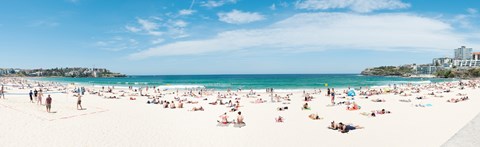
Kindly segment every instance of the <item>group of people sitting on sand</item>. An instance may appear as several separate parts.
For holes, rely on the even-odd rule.
[[[163,105],[163,108],[167,108],[174,109],[178,108],[180,109],[184,107],[183,104],[184,103],[180,100],[176,106],[174,101],[172,101],[170,102],[166,100],[162,101],[157,100],[159,99],[154,99],[151,101],[147,101],[147,104],[158,104]]]
[[[447,102],[454,103],[456,103],[468,100],[469,99],[467,95],[466,97],[462,97],[458,99],[454,98],[453,98],[449,100],[447,100]]]
[[[228,117],[227,112],[226,112],[218,117],[221,117],[219,118],[221,119],[216,121],[218,122],[225,125],[232,124],[230,123],[237,124],[245,124],[244,119],[244,118],[241,112],[240,111],[236,114],[238,114],[237,118],[231,121],[228,120]]]

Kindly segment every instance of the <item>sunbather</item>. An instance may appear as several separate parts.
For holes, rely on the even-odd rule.
[[[324,118],[318,116],[318,114],[310,114],[308,117],[313,120],[320,120]]]
[[[352,130],[361,129],[365,128],[357,125],[356,126],[349,124],[350,125],[345,125],[341,122],[340,121],[338,128],[339,126],[339,131],[343,133],[347,133]]]

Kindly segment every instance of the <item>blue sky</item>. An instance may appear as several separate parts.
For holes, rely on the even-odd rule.
[[[128,74],[241,74],[276,73],[358,73],[366,67],[385,65],[399,65],[413,63],[429,63],[433,57],[453,56],[453,48],[465,45],[480,52],[480,1],[476,0],[371,0],[188,0],[44,0],[2,0],[0,4],[0,67],[37,68],[72,67],[102,67]]]

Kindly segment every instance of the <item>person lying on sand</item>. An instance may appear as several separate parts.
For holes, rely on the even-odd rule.
[[[187,104],[198,104],[198,101],[187,101]]]
[[[308,117],[313,120],[320,120],[324,118],[318,116],[318,114],[310,114]]]
[[[347,125],[346,125],[341,122],[338,124],[338,127],[339,131],[343,133],[347,133],[352,130],[361,129],[365,128],[358,125],[355,126],[351,124]]]
[[[419,107],[430,107],[433,105],[431,104],[416,104],[412,106]]]
[[[424,96],[420,96],[416,97],[416,99],[426,99],[426,97]]]
[[[347,110],[359,110],[361,108],[358,104],[357,105],[354,101],[351,106],[347,106]]]
[[[267,101],[265,99],[264,101],[261,97],[260,99],[256,99],[254,103],[263,103]]]
[[[378,115],[389,114],[392,112],[388,111],[384,110],[386,109],[382,109],[380,110],[375,110],[371,111],[371,113],[366,112],[360,113],[363,115],[372,117],[376,117]]]
[[[195,107],[192,108],[191,111],[204,111],[203,107],[201,105],[199,108]]]
[[[386,100],[382,99],[373,99],[370,101],[375,102],[386,102]]]
[[[338,130],[339,127],[337,123],[334,122],[336,121],[332,121],[330,126],[326,127],[333,130]]]

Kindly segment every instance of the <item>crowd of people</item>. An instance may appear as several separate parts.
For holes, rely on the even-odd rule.
[[[129,100],[137,100],[137,97],[147,98],[146,103],[150,105],[158,105],[163,108],[174,109],[184,109],[186,105],[193,105],[186,111],[206,111],[203,106],[199,105],[199,101],[203,101],[211,105],[211,107],[220,107],[227,112],[219,116],[220,118],[217,122],[222,125],[232,124],[245,126],[245,119],[240,109],[243,109],[241,103],[241,99],[255,99],[250,103],[257,104],[268,103],[264,98],[271,97],[271,103],[277,103],[282,105],[277,107],[276,111],[284,111],[289,110],[289,106],[293,93],[276,93],[273,88],[266,89],[267,94],[257,92],[253,90],[242,93],[241,89],[234,91],[229,90],[222,92],[200,88],[194,88],[185,90],[181,92],[178,90],[174,91],[165,89],[160,89],[154,86],[150,87],[148,86],[137,88],[130,86],[126,89],[117,89],[113,86],[109,87],[93,88],[77,87],[70,91],[76,99],[76,106],[77,110],[84,110],[82,103],[82,97],[86,94],[107,98],[121,99],[130,97]],[[379,95],[384,95],[388,94],[400,96],[410,96],[414,98],[413,100],[420,102],[430,98],[442,98],[444,93],[448,93],[452,92],[454,88],[462,89],[469,88],[477,88],[477,82],[473,81],[467,82],[459,82],[455,84],[447,82],[443,83],[422,84],[422,85],[405,84],[376,88],[363,88],[357,89],[358,96],[350,93],[354,90],[349,88],[339,92],[332,88],[327,88],[325,95],[330,102],[329,106],[344,106],[349,111],[361,110],[360,102],[369,102],[367,101],[358,101],[357,98],[367,99],[380,105],[388,100],[376,98],[374,99],[368,99]],[[23,80],[24,85],[17,88],[31,88],[28,94],[30,103],[35,103],[40,106],[45,106],[48,113],[51,113],[53,98],[49,93],[45,99],[44,95],[46,91],[50,91],[52,87],[62,91],[67,91],[67,88],[59,86],[43,86],[47,83],[37,82],[26,85],[27,81]],[[310,111],[316,107],[316,98],[322,98],[322,89],[315,89],[313,93],[303,91],[301,110]],[[363,127],[348,124],[336,123],[333,121],[329,127],[331,129],[346,133]],[[363,112],[359,114],[371,117],[375,117],[386,114],[391,114],[391,111],[384,109],[367,112]],[[469,99],[466,94],[459,93],[460,98],[451,98],[446,101],[450,103],[456,103],[465,101]],[[325,118],[316,113],[309,113],[308,118],[312,120],[322,120]],[[274,119],[276,123],[281,123],[285,122],[284,116],[279,116]],[[4,98],[5,88],[2,84],[0,91],[0,98]],[[400,99],[399,102],[411,103],[413,99]],[[432,104],[416,104],[415,107],[428,107]],[[231,114],[237,115],[235,119],[228,119]],[[425,93],[425,95],[420,94]]]

